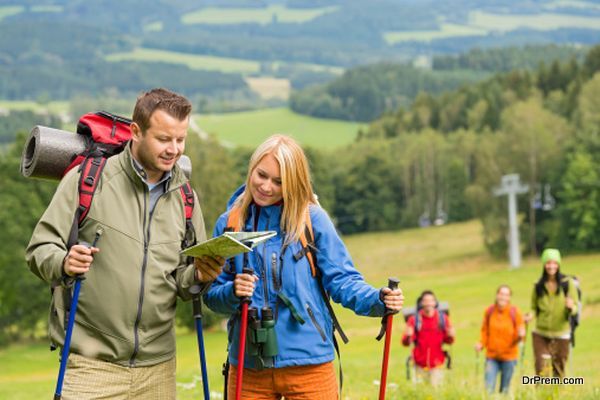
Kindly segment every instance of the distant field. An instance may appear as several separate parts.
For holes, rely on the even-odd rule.
[[[442,23],[439,30],[394,31],[386,32],[384,38],[388,44],[410,41],[419,41],[423,42],[454,37],[483,36],[493,32],[506,32],[518,29],[525,28],[544,31],[565,28],[600,29],[600,17],[588,17],[555,13],[544,13],[528,15],[510,14],[497,14],[481,11],[471,11],[469,15],[469,19],[466,25],[447,23]],[[579,8],[594,7],[599,7],[590,3],[578,2]]]
[[[255,147],[273,133],[282,133],[289,134],[303,144],[315,147],[326,148],[335,148],[353,141],[359,128],[360,124],[336,120],[319,119],[297,114],[285,108],[279,108],[235,113],[204,115],[196,116],[197,123],[204,131],[216,135],[224,144]]]
[[[338,10],[337,6],[317,8],[295,9],[279,5],[272,5],[265,8],[219,8],[209,7],[188,13],[182,16],[181,21],[185,24],[234,24],[249,23],[268,24],[275,21],[283,23],[300,23],[307,22],[317,17]]]
[[[257,73],[260,68],[260,62],[233,58],[208,56],[145,48],[137,48],[132,51],[125,53],[114,53],[106,56],[106,60],[111,62],[126,61],[161,62],[176,64],[183,64],[192,69],[201,70],[211,70],[247,74]]]
[[[10,6],[0,6],[0,22],[3,18],[14,15],[21,13],[25,11],[25,6]],[[29,7],[29,11],[36,13],[38,12],[41,13],[46,12],[50,13],[51,12],[55,13],[63,11],[63,7],[59,5],[37,5]]]
[[[252,60],[234,58],[211,56],[146,48],[136,48],[130,52],[114,53],[110,54],[105,57],[107,61],[115,62],[124,61],[161,62],[185,65],[192,69],[201,70],[208,70],[246,74],[257,74],[260,70],[260,62]],[[296,67],[317,72],[322,71],[329,72],[333,74],[342,74],[343,68],[334,66],[304,63],[291,63]],[[150,24],[145,27],[146,30],[162,30],[162,24],[158,22]],[[289,63],[279,61],[271,62],[271,67],[276,70],[281,66],[284,66]]]
[[[427,387],[416,386],[406,381],[404,364],[410,350],[401,346],[400,341],[404,323],[399,315],[394,318],[387,396],[388,400],[410,399],[425,400],[441,399],[462,400],[479,400],[483,398],[483,356],[477,365],[473,345],[478,339],[483,312],[493,300],[496,287],[501,283],[507,283],[514,289],[513,303],[523,310],[528,310],[532,284],[539,276],[542,267],[537,259],[526,259],[523,267],[517,270],[508,270],[506,261],[493,260],[486,254],[481,238],[481,226],[476,220],[465,223],[395,232],[363,234],[346,237],[345,241],[358,269],[363,273],[367,281],[376,287],[385,285],[389,276],[398,276],[406,296],[406,306],[412,306],[421,291],[428,288],[434,290],[441,300],[448,301],[451,307],[451,319],[456,329],[457,339],[450,349],[453,359],[453,369],[447,373],[445,386],[436,392]],[[585,256],[564,256],[562,270],[581,278],[585,298],[582,322],[577,334],[577,344],[567,374],[572,377],[584,377],[584,386],[553,386],[541,388],[520,385],[521,374],[533,375],[533,361],[530,334],[527,340],[524,366],[517,365],[512,384],[513,396],[507,397],[522,400],[557,399],[590,400],[600,398],[600,350],[597,344],[597,333],[600,328],[600,286],[597,276],[600,254],[592,254]],[[380,319],[360,317],[336,305],[336,312],[350,340],[349,344],[341,346],[344,374],[343,400],[369,400],[377,398],[383,344],[374,339],[380,328]],[[55,384],[58,367],[58,354],[49,352],[45,343],[16,345],[0,351],[0,399],[36,400],[50,397]],[[183,400],[202,398],[196,339],[193,333],[179,332],[177,339],[177,398]],[[204,333],[211,393],[211,398],[221,399],[223,381],[220,372],[226,353],[226,334],[217,328]]]
[[[441,24],[441,30],[419,31],[393,32],[388,32],[383,35],[387,43],[392,44],[400,42],[413,41],[419,41],[426,42],[434,40],[453,37],[470,36],[484,36],[488,34],[488,30],[469,26],[454,24]]]
[[[18,14],[24,11],[24,7],[22,6],[0,6],[0,21],[4,18],[9,16]]]
[[[64,113],[69,111],[70,103],[69,101],[52,101],[48,103],[44,104],[38,103],[34,101],[14,101],[0,100],[0,110],[29,110],[37,112],[42,112],[46,111],[57,114],[58,113]]]

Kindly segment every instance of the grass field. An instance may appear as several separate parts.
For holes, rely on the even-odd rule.
[[[316,8],[310,8],[294,9],[279,5],[273,5],[263,8],[217,8],[209,7],[188,13],[182,16],[181,21],[185,24],[236,24],[247,23],[268,24],[274,21],[282,23],[301,23],[309,21],[324,14],[335,11],[339,8],[335,6]]]
[[[114,53],[106,55],[105,59],[110,62],[130,61],[153,62],[162,62],[174,64],[182,64],[196,70],[207,70],[245,74],[243,75],[257,74],[260,70],[260,62],[252,60],[194,54],[163,50],[146,48],[137,48],[129,52]],[[290,64],[298,68],[316,72],[328,72],[334,74],[342,74],[343,68],[334,66],[305,63],[288,63],[280,61],[275,61],[271,63],[271,68],[276,70],[280,67]],[[151,23],[144,28],[147,30],[162,30],[162,25],[159,23]]]
[[[469,15],[468,23],[464,25],[449,23],[442,23],[439,30],[393,31],[384,33],[384,38],[388,44],[410,41],[419,41],[426,42],[439,39],[467,36],[484,36],[493,32],[505,32],[525,28],[537,30],[552,30],[564,28],[600,29],[600,17],[589,17],[556,13],[542,13],[530,15],[508,14],[499,14],[481,11],[471,11]],[[580,3],[580,7],[597,7],[590,3]]]
[[[326,148],[334,148],[349,143],[353,141],[360,126],[359,124],[345,121],[313,118],[295,113],[286,108],[276,108],[253,111],[223,114],[201,115],[196,117],[197,124],[205,131],[214,134],[224,143],[230,145],[255,146],[274,133],[283,133],[291,135],[303,144],[315,147]]]
[[[20,101],[4,100],[0,100],[0,110],[17,110],[15,111],[30,110],[36,112],[42,112],[46,111],[57,114],[68,112],[70,106],[69,101],[53,101],[43,104],[33,101]]]
[[[125,61],[160,62],[175,64],[183,64],[192,69],[201,70],[211,70],[225,72],[235,72],[245,74],[257,73],[260,68],[260,62],[233,58],[208,56],[154,49],[144,48],[137,48],[132,51],[124,53],[113,53],[106,56],[106,60],[114,62]]]
[[[373,286],[384,286],[389,276],[399,277],[407,298],[407,305],[412,305],[422,289],[430,288],[451,305],[451,318],[456,328],[457,338],[451,350],[454,368],[447,374],[445,386],[436,392],[426,387],[416,387],[405,379],[404,361],[410,351],[399,344],[403,324],[400,316],[394,319],[393,343],[388,380],[388,399],[483,399],[482,376],[475,376],[476,360],[473,345],[477,339],[484,309],[493,301],[495,289],[500,283],[508,283],[514,289],[513,304],[527,310],[533,281],[540,275],[541,267],[536,259],[527,259],[521,269],[508,271],[506,262],[493,260],[487,256],[480,239],[481,225],[475,221],[466,223],[416,230],[350,236],[344,239],[358,267]],[[517,366],[513,387],[514,399],[597,399],[600,395],[600,349],[597,345],[596,335],[600,327],[600,281],[597,276],[600,254],[584,256],[564,256],[563,271],[578,276],[581,280],[585,298],[582,324],[577,333],[577,342],[568,376],[585,378],[585,385],[578,387],[547,387],[536,390],[532,387],[521,385],[519,374],[533,375],[531,339],[527,338],[524,368]],[[345,380],[343,398],[350,400],[364,400],[377,398],[378,387],[374,382],[379,380],[382,344],[374,340],[379,328],[379,320],[355,316],[349,311],[337,307],[341,322],[350,338],[350,344],[341,346]],[[54,387],[58,366],[57,355],[48,351],[45,344],[16,345],[0,351],[0,398],[29,400],[49,397]],[[201,395],[197,349],[194,334],[182,332],[178,336],[178,399],[198,399]],[[212,398],[218,399],[222,386],[220,370],[225,354],[226,334],[217,329],[205,333]],[[483,359],[478,371],[482,374]]]

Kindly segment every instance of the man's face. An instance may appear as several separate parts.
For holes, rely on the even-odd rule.
[[[429,315],[433,313],[436,304],[436,300],[434,296],[430,294],[427,294],[422,298],[421,303],[422,309],[423,309],[425,313]]]
[[[134,157],[142,166],[147,174],[147,179],[149,183],[154,183],[161,179],[164,173],[172,170],[175,164],[181,156],[185,148],[185,142],[189,121],[189,116],[181,121],[162,110],[157,110],[150,116],[150,124],[146,132],[141,132],[140,127],[136,123],[132,123],[132,152]]]

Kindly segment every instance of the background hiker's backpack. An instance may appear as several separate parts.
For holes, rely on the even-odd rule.
[[[582,292],[581,288],[580,283],[577,277],[572,275],[566,275],[561,283],[561,287],[566,298],[569,288],[569,281],[573,281],[575,288],[576,286],[577,294],[576,304],[577,310],[577,315],[569,315],[569,322],[571,331],[570,334],[570,340],[573,348],[575,345],[575,329],[579,326],[580,320],[580,316],[582,309]]]

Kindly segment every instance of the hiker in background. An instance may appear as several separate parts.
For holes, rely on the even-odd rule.
[[[517,307],[510,304],[512,291],[508,285],[502,285],[497,288],[495,303],[486,309],[481,328],[481,341],[475,345],[475,351],[480,352],[484,347],[486,351],[485,385],[490,393],[494,393],[498,374],[500,374],[500,393],[508,392],[511,380],[518,357],[518,343],[525,337],[525,329],[521,312]]]
[[[442,383],[444,374],[444,366],[448,356],[443,348],[443,344],[453,344],[455,336],[454,329],[451,325],[448,315],[440,310],[438,301],[434,293],[429,290],[424,290],[419,297],[415,313],[408,318],[405,330],[402,340],[402,344],[407,347],[414,343],[412,356],[415,367],[415,374],[414,378],[416,382],[427,381],[433,386],[438,386]]]
[[[68,245],[75,210],[79,207],[78,187],[80,172],[75,167],[62,179],[51,202],[35,228],[26,252],[27,261],[32,272],[53,286],[53,295],[49,326],[52,344],[62,347],[65,339],[65,315],[70,303],[69,296],[75,275],[85,274],[85,283],[82,287],[62,395],[62,399],[101,398],[160,399],[175,399],[175,309],[177,296],[190,299],[189,287],[201,281],[206,287],[219,273],[224,260],[211,258],[197,259],[193,264],[179,254],[187,232],[183,198],[179,189],[188,182],[176,162],[183,153],[187,132],[191,105],[187,99],[165,89],[155,89],[140,95],[135,105],[131,127],[132,140],[121,153],[107,159],[87,215],[78,232],[78,244]],[[197,197],[192,191],[195,201],[191,221],[196,239],[205,240],[205,228]],[[90,248],[81,242],[98,243]]]
[[[258,245],[252,252],[230,259],[221,273],[204,297],[206,305],[216,312],[229,315],[229,371],[226,376],[229,398],[233,400],[236,387],[237,368],[243,368],[242,399],[338,399],[339,393],[334,367],[334,327],[340,333],[327,297],[360,315],[375,317],[383,316],[386,308],[399,311],[404,303],[401,289],[377,289],[367,284],[355,267],[346,248],[327,213],[319,205],[312,188],[307,159],[301,147],[292,138],[282,135],[273,135],[258,147],[251,157],[245,184],[234,193],[228,205],[228,209],[216,222],[214,237],[226,231],[276,231],[277,235]],[[244,366],[238,365],[240,319],[238,308],[243,297],[251,297],[248,328]],[[270,323],[266,342],[258,342],[257,331],[266,320]],[[243,267],[250,268],[254,273],[242,273]],[[275,322],[272,328],[271,315]]]
[[[532,311],[525,316],[525,321],[529,322],[535,317],[535,325],[532,336],[536,375],[552,376],[564,377],[569,353],[569,346],[571,335],[570,316],[575,316],[578,311],[577,302],[577,289],[573,279],[562,274],[560,269],[561,263],[561,255],[559,250],[548,248],[543,251],[541,258],[543,268],[541,277],[534,286],[532,294],[531,307]]]

